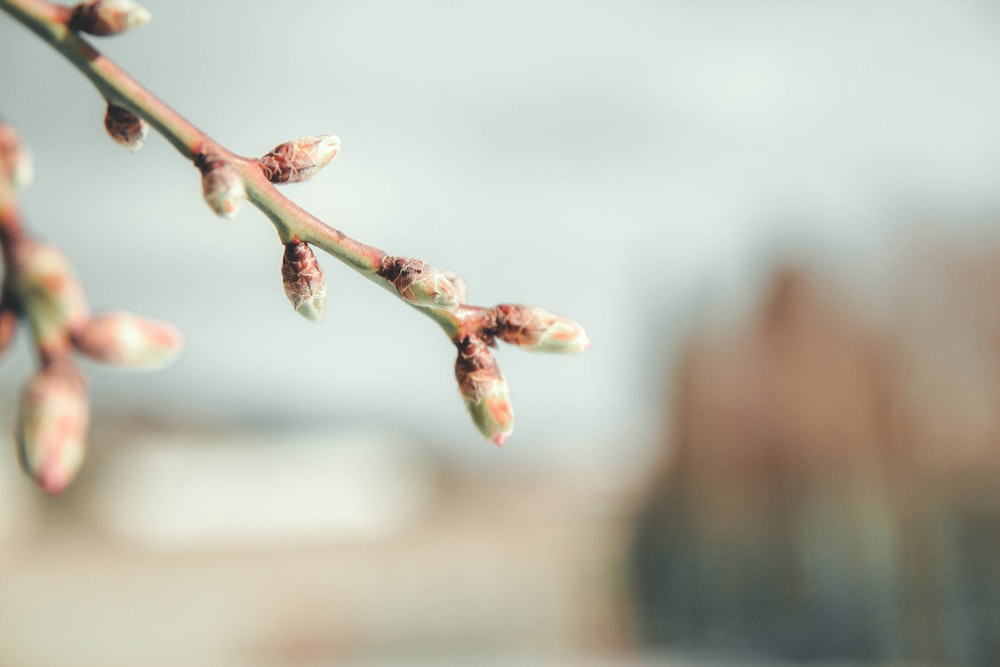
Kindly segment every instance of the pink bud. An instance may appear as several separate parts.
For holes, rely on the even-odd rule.
[[[56,495],[62,492],[75,477],[84,459],[86,448],[85,438],[89,420],[89,409],[83,380],[73,366],[61,365],[43,369],[30,379],[22,395],[16,429],[16,435],[19,458],[23,469],[47,494]]]
[[[0,177],[10,182],[15,189],[21,189],[29,185],[33,178],[33,166],[30,152],[20,141],[16,132],[10,125],[0,123]]]
[[[315,135],[280,144],[257,160],[266,178],[273,183],[301,182],[310,178],[330,162],[339,153],[340,139],[330,135]]]
[[[456,288],[442,272],[420,260],[408,258],[386,256],[383,260],[378,274],[392,284],[403,299],[418,306],[451,310],[459,306],[459,293]]]
[[[307,243],[293,240],[285,245],[281,272],[286,295],[298,313],[307,319],[318,322],[322,320],[325,309],[326,291],[324,276],[313,251]]]
[[[74,6],[68,23],[70,29],[98,36],[107,36],[119,34],[128,30],[148,23],[151,18],[150,12],[132,0],[89,0]]]
[[[109,135],[112,139],[133,153],[143,146],[149,131],[149,126],[147,122],[132,112],[122,107],[109,103],[107,109],[104,121],[105,127]]]
[[[182,335],[173,325],[126,312],[113,312],[96,315],[90,318],[72,331],[72,341],[77,350],[93,360],[112,365],[149,369],[160,368],[171,362],[179,353],[183,344]]]
[[[537,307],[508,304],[501,304],[492,310],[496,322],[495,335],[503,341],[534,351],[569,353],[580,352],[590,347],[591,342],[582,327],[572,320],[556,315]]]
[[[243,201],[246,197],[245,185],[243,179],[235,167],[222,159],[201,154],[196,161],[196,165],[202,171],[202,181],[203,195],[206,201],[215,213],[221,217],[232,218],[236,216]]]
[[[89,314],[85,294],[69,262],[59,250],[52,246],[38,243],[26,242],[17,245],[15,256],[19,269],[13,276],[12,286],[17,299],[33,329],[38,343],[43,347],[66,336],[67,332],[85,320]]]
[[[509,387],[485,342],[477,338],[466,338],[457,344],[458,352],[455,370],[459,388],[474,423],[483,435],[497,445],[502,446],[513,430],[513,411],[509,396]]]

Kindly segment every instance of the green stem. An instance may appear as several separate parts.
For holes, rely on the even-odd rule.
[[[129,110],[145,120],[162,135],[186,158],[193,161],[199,153],[212,153],[228,161],[239,169],[244,179],[249,200],[271,221],[283,242],[296,238],[320,248],[367,278],[398,295],[395,289],[376,273],[386,255],[382,250],[362,243],[329,226],[282,195],[264,176],[254,160],[241,157],[227,150],[142,86],[109,59],[101,54],[66,25],[70,10],[42,0],[0,0],[0,8],[40,37],[59,52],[86,76],[108,102]],[[460,338],[483,309],[472,306],[462,306],[454,311],[420,308],[416,309],[436,322],[452,340]]]

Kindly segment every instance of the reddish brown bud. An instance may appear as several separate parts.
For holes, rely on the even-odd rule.
[[[485,437],[501,447],[513,430],[513,411],[509,396],[509,387],[486,343],[478,338],[466,338],[457,344],[458,350],[455,371],[460,391],[475,425]]]
[[[273,183],[301,182],[310,178],[331,161],[338,154],[340,142],[339,138],[329,135],[316,135],[318,136],[303,137],[277,146],[258,160],[260,166],[266,178]]]
[[[125,31],[148,23],[151,17],[149,12],[132,0],[88,0],[73,7],[68,24],[70,29],[98,36],[107,36],[119,34]]]
[[[75,477],[84,459],[86,447],[85,440],[89,419],[89,408],[83,380],[75,368],[65,361],[61,364],[43,369],[31,378],[22,395],[16,429],[16,437],[20,463],[25,472],[32,477],[45,493],[52,495],[60,494]]]
[[[296,240],[285,244],[281,273],[286,295],[296,311],[305,318],[314,321],[321,321],[325,310],[326,286],[322,270],[311,247],[307,243]]]
[[[20,189],[29,185],[33,177],[33,167],[30,152],[22,144],[15,130],[10,125],[0,122],[0,179],[4,179],[11,183],[15,189]]]
[[[0,304],[0,358],[2,358],[14,340],[18,323],[18,316],[16,312],[13,308],[6,305]]]
[[[589,347],[591,343],[582,327],[572,320],[556,315],[537,307],[509,304],[501,304],[492,310],[496,325],[494,332],[497,337],[506,342],[534,351],[569,353],[581,352]]]
[[[242,177],[234,166],[224,159],[204,154],[198,156],[195,163],[202,173],[202,183],[203,195],[206,201],[215,213],[221,217],[232,218],[236,216],[246,195],[245,184]]]
[[[445,309],[454,309],[459,305],[458,290],[442,272],[420,260],[408,258],[386,256],[383,260],[378,274],[392,284],[404,300],[422,307]]]
[[[173,360],[180,351],[183,341],[181,334],[173,325],[125,312],[103,313],[90,318],[72,331],[72,341],[77,350],[93,360],[112,365],[150,369],[163,367]]]
[[[132,112],[122,107],[109,103],[104,120],[105,128],[112,139],[132,152],[142,147],[149,132],[149,126],[147,122]]]

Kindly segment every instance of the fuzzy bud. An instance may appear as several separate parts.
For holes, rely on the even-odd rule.
[[[509,304],[501,304],[492,310],[496,322],[495,335],[505,342],[533,351],[564,353],[578,353],[590,347],[591,342],[582,327],[572,320],[556,315],[537,307]]]
[[[18,315],[14,309],[0,303],[0,358],[2,358],[11,345],[14,339],[18,322]]]
[[[466,338],[457,344],[458,350],[455,371],[460,391],[475,425],[484,436],[498,446],[502,446],[513,431],[513,411],[509,396],[509,387],[486,343],[478,338]]]
[[[34,331],[37,342],[42,347],[65,337],[69,331],[87,319],[89,311],[85,295],[70,263],[60,251],[53,246],[37,243],[18,244],[16,258],[19,269],[14,275],[12,287],[21,306]]]
[[[406,258],[386,256],[383,260],[378,274],[393,285],[403,299],[417,306],[450,310],[456,308],[460,303],[458,291],[444,273],[420,260]]]
[[[202,174],[202,182],[203,196],[210,207],[217,215],[227,218],[234,218],[237,214],[243,201],[246,197],[245,184],[237,169],[225,160],[205,155],[200,155],[195,162]]]
[[[340,143],[339,137],[330,135],[318,135],[301,138],[280,144],[257,160],[266,178],[273,183],[301,182],[310,178],[329,163],[338,154]]]
[[[326,285],[322,270],[313,251],[307,243],[297,240],[285,244],[281,271],[285,294],[297,312],[307,319],[317,322],[321,321],[324,315],[326,299]]]
[[[30,152],[23,145],[13,127],[0,122],[0,178],[4,179],[11,183],[15,189],[22,189],[30,184],[33,179],[34,171]]]
[[[179,353],[183,344],[183,338],[179,331],[171,324],[125,312],[114,312],[97,315],[90,318],[72,332],[72,343],[81,354],[99,362],[119,366],[148,369],[160,368],[171,362]]]
[[[122,107],[109,103],[104,120],[105,128],[112,139],[133,153],[143,146],[149,131],[149,124],[137,115]]]
[[[70,29],[98,36],[107,36],[119,34],[133,28],[141,26],[149,22],[151,18],[150,12],[132,0],[90,0],[74,5],[68,24]]]
[[[55,495],[61,493],[75,477],[84,459],[86,448],[85,440],[89,419],[89,408],[83,380],[74,367],[67,365],[44,368],[30,379],[22,395],[16,427],[16,438],[20,463],[25,472],[32,477],[45,493]]]

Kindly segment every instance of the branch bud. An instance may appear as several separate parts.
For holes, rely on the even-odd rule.
[[[114,312],[93,316],[73,330],[71,338],[74,346],[80,353],[96,361],[117,366],[148,369],[160,368],[171,362],[179,353],[183,344],[183,338],[177,328],[168,323],[143,317],[127,312]]]
[[[223,159],[212,157],[204,154],[198,156],[195,163],[202,173],[202,182],[203,196],[210,207],[217,215],[227,218],[234,218],[237,214],[243,201],[246,197],[245,184],[237,169]]]
[[[109,102],[104,120],[104,124],[108,134],[116,142],[133,152],[142,147],[149,132],[149,124],[137,115],[126,109]]]
[[[119,34],[128,30],[148,23],[152,15],[144,8],[132,0],[89,0],[73,6],[68,25],[70,29],[98,36],[107,36]]]
[[[465,338],[457,344],[458,350],[455,371],[460,390],[474,424],[484,436],[498,446],[502,446],[513,431],[513,411],[509,396],[509,387],[486,343],[478,338]]]
[[[30,152],[20,141],[16,132],[10,125],[0,122],[0,177],[9,181],[15,189],[22,189],[28,186],[33,179],[34,171]]]
[[[16,429],[16,436],[19,460],[23,469],[47,494],[56,495],[62,492],[75,477],[84,459],[86,447],[85,438],[89,420],[89,409],[83,380],[73,365],[63,364],[44,368],[30,379],[22,395]]]
[[[60,251],[53,246],[37,243],[26,242],[18,245],[15,258],[20,269],[13,274],[12,286],[17,299],[34,331],[37,342],[42,347],[66,336],[68,332],[86,320],[89,314],[85,295],[70,263]]]
[[[408,258],[385,256],[378,274],[392,284],[403,299],[417,306],[450,310],[456,308],[460,303],[459,292],[444,273],[420,260]]]
[[[582,327],[574,321],[554,314],[537,307],[509,304],[502,304],[491,310],[496,322],[495,335],[503,341],[534,351],[565,353],[578,353],[590,347],[591,342]]]
[[[258,162],[266,178],[273,183],[301,182],[310,178],[329,163],[338,154],[340,143],[339,137],[330,135],[317,135],[297,139],[293,141],[282,143],[260,158]]]
[[[307,319],[317,322],[321,321],[325,312],[326,294],[326,285],[322,270],[312,249],[307,243],[296,240],[285,244],[281,271],[285,294],[297,312]]]

